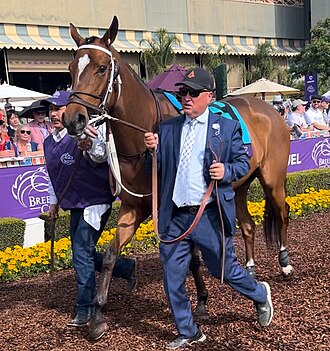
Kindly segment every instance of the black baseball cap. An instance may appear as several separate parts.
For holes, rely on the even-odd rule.
[[[195,90],[206,90],[213,91],[214,89],[214,80],[212,76],[205,70],[204,69],[199,67],[194,67],[196,68],[189,69],[185,75],[182,81],[175,84],[175,86],[184,85],[191,88]]]
[[[317,94],[315,94],[311,96],[311,100],[317,100],[321,101],[322,100],[322,96]]]

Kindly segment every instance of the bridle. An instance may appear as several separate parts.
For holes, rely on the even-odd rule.
[[[71,104],[76,104],[81,105],[88,109],[95,111],[98,114],[91,115],[87,125],[99,125],[105,122],[107,130],[106,135],[106,142],[108,150],[108,159],[111,170],[116,182],[116,188],[113,195],[119,195],[122,188],[131,195],[137,197],[146,197],[151,195],[151,193],[145,194],[138,194],[126,188],[122,183],[117,153],[113,136],[110,124],[110,122],[115,122],[123,124],[141,132],[146,134],[147,130],[135,124],[114,117],[107,113],[109,107],[107,103],[114,91],[114,86],[118,86],[116,101],[120,99],[122,81],[119,72],[119,65],[113,56],[111,51],[101,46],[89,44],[79,46],[77,50],[86,49],[92,49],[101,51],[107,54],[110,58],[110,73],[109,75],[106,89],[103,95],[99,95],[77,91],[71,93],[67,106]],[[81,95],[88,96],[100,101],[100,105],[95,105],[90,103],[81,97]],[[87,137],[83,130],[81,133],[75,136],[79,139],[83,139]],[[159,113],[158,102],[156,99],[157,113]],[[141,153],[136,154],[141,156]],[[154,98],[156,97],[152,94]]]
[[[78,51],[84,49],[94,49],[106,53],[110,58],[110,73],[108,78],[108,82],[104,95],[99,95],[78,91],[71,93],[69,100],[67,105],[74,103],[78,104],[102,114],[106,112],[107,102],[112,93],[114,89],[114,85],[118,85],[117,101],[119,100],[121,93],[121,87],[122,81],[119,72],[119,65],[113,56],[111,51],[103,47],[97,45],[89,44],[85,44],[78,47]],[[94,105],[83,99],[80,95],[88,96],[100,101],[100,105]]]

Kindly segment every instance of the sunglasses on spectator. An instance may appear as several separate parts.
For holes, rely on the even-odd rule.
[[[179,88],[178,94],[179,96],[184,97],[189,93],[189,96],[193,98],[197,98],[202,92],[210,92],[207,90],[198,90],[182,88],[180,90]]]
[[[311,102],[315,104],[316,103],[320,103],[320,100],[314,100]]]
[[[21,134],[25,134],[26,133],[28,135],[32,134],[31,133],[31,131],[23,130],[20,131]]]

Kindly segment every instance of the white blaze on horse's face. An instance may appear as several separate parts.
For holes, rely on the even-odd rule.
[[[81,75],[84,71],[88,64],[90,63],[90,59],[88,55],[86,53],[85,55],[79,58],[78,63],[78,74],[77,83],[79,83],[79,79]]]

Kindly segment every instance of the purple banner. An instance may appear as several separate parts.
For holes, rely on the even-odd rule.
[[[317,73],[310,73],[305,75],[305,90],[304,88],[305,95],[305,99],[306,101],[310,101],[311,100],[311,96],[317,94],[318,92],[317,77]]]
[[[38,217],[40,213],[47,212],[49,208],[48,183],[48,174],[45,165],[39,165],[37,166],[25,166],[2,168],[0,170],[1,179],[0,184],[0,191],[2,202],[0,209],[0,217],[14,217],[24,219]]]
[[[330,138],[313,138],[311,139],[307,139],[291,141],[290,146],[290,153],[288,165],[288,172],[294,172],[313,169],[330,167]]]
[[[0,165],[4,168],[0,168],[0,191],[2,203],[0,207],[0,217],[14,217],[24,219],[38,217],[40,214],[49,210],[48,180],[48,174],[45,166],[41,164],[28,166],[19,165],[18,161],[7,162],[6,164],[0,160]],[[288,165],[288,172],[293,172],[321,168],[330,167],[330,137],[316,137],[307,139],[293,140],[290,143],[290,153]],[[35,162],[42,162],[42,160],[37,161]],[[307,134],[303,136],[307,137]]]

